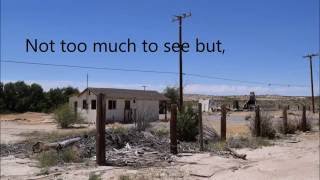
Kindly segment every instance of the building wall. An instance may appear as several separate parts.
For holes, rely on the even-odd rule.
[[[151,121],[154,121],[159,119],[159,101],[157,100],[135,100],[131,99],[130,102],[130,107],[132,110],[132,112],[136,111],[136,118],[142,118],[147,119]],[[92,109],[91,99],[92,100],[97,100],[97,97],[92,92],[89,96],[86,91],[86,93],[84,93],[79,97],[70,97],[69,100],[69,104],[74,110],[74,102],[77,101],[78,103],[77,112],[79,112],[86,122],[93,123],[95,123],[96,119],[96,109]],[[122,99],[106,98],[106,121],[113,122],[123,122],[124,118],[124,113],[125,103],[126,99]],[[116,100],[116,109],[109,109],[108,106],[108,101],[110,100]],[[88,108],[89,109],[83,109],[83,100],[87,100]]]
[[[142,118],[146,119],[150,121],[155,121],[159,119],[159,101],[155,100],[140,100],[136,102],[137,104],[136,109],[137,107],[137,118]]]
[[[202,107],[202,111],[204,112],[208,112],[210,107],[209,108],[210,103],[209,99],[201,99],[200,98],[199,103],[201,103]]]

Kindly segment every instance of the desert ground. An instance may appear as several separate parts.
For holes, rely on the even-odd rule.
[[[38,113],[29,112],[21,114],[5,114],[1,115],[1,179],[89,179],[94,174],[103,179],[300,179],[319,179],[319,126],[317,121],[318,115],[308,112],[308,118],[312,118],[312,130],[305,132],[298,131],[294,134],[283,135],[273,140],[267,140],[269,145],[264,145],[254,148],[250,147],[234,148],[235,151],[240,154],[246,154],[246,159],[241,159],[226,155],[222,155],[210,152],[184,152],[172,157],[175,161],[171,161],[165,165],[154,165],[141,167],[119,166],[96,166],[94,157],[89,158],[82,162],[76,163],[66,163],[47,168],[39,167],[39,162],[33,157],[31,148],[19,151],[14,148],[20,148],[19,144],[31,143],[30,139],[37,139],[46,140],[51,135],[57,137],[69,136],[69,135],[89,133],[95,129],[94,125],[82,124],[70,129],[60,129],[54,121],[52,114]],[[229,112],[227,118],[227,138],[250,136],[249,126],[251,122],[247,119],[254,118],[254,112]],[[220,131],[220,112],[217,112],[203,115],[204,124],[211,126],[219,133]],[[156,129],[160,127],[169,128],[169,122],[153,122],[150,129]],[[272,114],[274,121],[282,116],[281,111],[273,111]],[[299,113],[289,112],[289,116],[299,116]],[[106,129],[114,127],[112,125],[107,125]],[[10,154],[9,150],[18,152]],[[25,151],[31,151],[27,156]],[[122,126],[133,126],[131,124]]]

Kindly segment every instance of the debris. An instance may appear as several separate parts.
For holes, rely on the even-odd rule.
[[[80,141],[81,137],[75,137],[77,138],[73,138],[65,140],[58,142],[50,143],[38,142],[33,145],[32,149],[34,153],[38,153],[44,151],[50,150],[51,149],[60,150],[68,146],[72,145],[77,142]]]
[[[230,148],[228,147],[223,148],[228,152],[231,153],[229,154],[233,156],[233,157],[241,159],[246,160],[246,154],[239,154]]]
[[[145,167],[157,165],[159,166],[164,164],[165,163],[169,163],[173,161],[174,160],[174,156],[169,153],[165,152],[160,152],[152,148],[135,146],[135,147],[132,146],[127,143],[125,147],[121,149],[114,149],[110,151],[110,150],[106,152],[107,165],[116,166],[126,166],[141,167]]]

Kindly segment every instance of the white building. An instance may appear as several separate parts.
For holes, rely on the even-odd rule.
[[[75,111],[80,113],[84,117],[87,122],[96,122],[97,95],[101,93],[105,95],[106,107],[106,122],[120,122],[124,123],[133,122],[139,118],[143,118],[149,121],[154,121],[159,119],[159,105],[160,101],[167,101],[168,99],[164,95],[157,92],[158,91],[139,90],[120,89],[108,88],[87,88],[77,96],[73,96],[69,98],[69,104],[73,109]]]
[[[199,99],[199,103],[203,104],[202,105],[202,111],[205,112],[212,112],[213,109],[211,108],[214,108],[214,103],[213,99]]]

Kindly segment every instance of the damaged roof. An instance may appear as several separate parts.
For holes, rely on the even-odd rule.
[[[128,99],[134,99],[153,100],[170,100],[162,94],[156,91],[144,90],[137,90],[127,89],[107,88],[97,88],[89,87],[79,94],[79,96],[86,92],[88,89],[90,93],[95,93],[93,94],[97,95],[101,93],[104,94],[107,98],[111,98]]]

